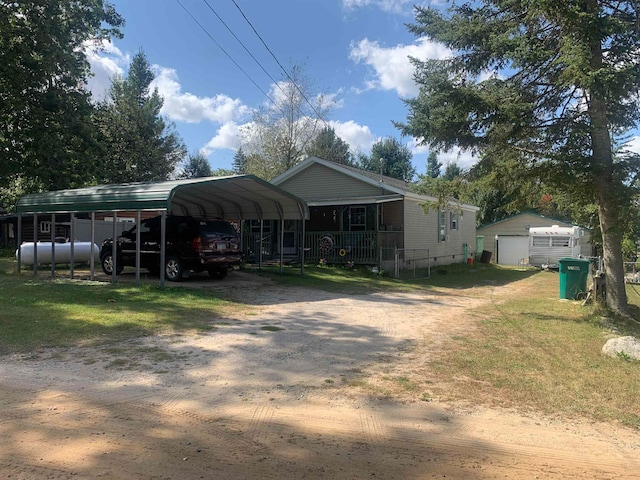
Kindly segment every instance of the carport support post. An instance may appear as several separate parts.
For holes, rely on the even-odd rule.
[[[34,276],[37,276],[38,270],[37,246],[38,234],[38,223],[37,214],[34,213],[33,222],[33,241],[34,245],[33,258],[33,268]]]
[[[74,240],[75,232],[75,228],[74,223],[75,217],[72,212],[70,215],[70,243],[71,241],[70,248],[70,278],[73,279],[74,277],[74,272],[75,250],[75,238]]]
[[[55,222],[55,214],[51,214],[50,229],[51,227],[51,278],[55,280]]]
[[[160,287],[164,288],[165,284],[165,279],[166,257],[166,212],[164,209],[161,213],[161,233],[160,256]]]
[[[135,261],[136,269],[135,282],[137,287],[141,286],[140,285],[140,244],[141,246],[140,239],[140,228],[141,214],[140,210],[136,210],[136,246]]]
[[[91,232],[90,263],[90,280],[93,281],[95,276],[95,254],[94,250],[95,242],[95,212],[91,212],[91,229],[90,227]]]
[[[303,216],[301,221],[302,223],[302,229],[301,250],[300,259],[301,270],[300,272],[302,276],[304,274],[305,252],[305,245],[306,233],[305,229],[306,223],[304,216]]]
[[[112,284],[116,284],[117,280],[116,274],[117,268],[117,212],[114,210],[112,220],[113,220],[112,233]]]
[[[264,222],[262,218],[260,220],[260,228],[259,249],[259,269],[260,271],[262,266],[263,236],[263,228]]]
[[[22,215],[18,213],[17,220],[17,232],[16,236],[17,258],[17,269],[18,273],[21,273],[22,259],[21,247],[22,239]]]
[[[284,256],[283,252],[284,236],[284,223],[285,225],[284,219],[281,219],[280,238],[280,273],[283,273],[283,264]]]

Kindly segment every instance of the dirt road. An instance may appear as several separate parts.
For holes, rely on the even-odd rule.
[[[408,353],[415,345],[428,346],[428,355],[435,355],[449,336],[473,327],[474,317],[468,312],[495,293],[491,287],[457,291],[455,295],[420,293],[381,293],[364,296],[352,296],[265,284],[263,279],[237,273],[215,287],[253,306],[222,321],[215,319],[215,329],[204,334],[150,337],[97,348],[66,348],[0,357],[0,478],[18,479],[212,479],[338,478],[342,479],[503,478],[640,478],[640,435],[632,430],[584,421],[566,421],[491,409],[462,410],[436,399],[395,399],[371,391],[370,385],[402,364],[425,361]],[[499,288],[504,295],[516,284]]]

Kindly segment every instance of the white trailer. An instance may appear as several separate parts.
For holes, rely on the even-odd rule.
[[[558,259],[563,258],[579,258],[581,251],[581,238],[585,233],[579,226],[566,227],[562,227],[558,225],[554,225],[550,227],[532,227],[529,231],[529,264],[546,268],[558,268]]]

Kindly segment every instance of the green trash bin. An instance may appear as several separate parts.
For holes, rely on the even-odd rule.
[[[586,294],[587,286],[587,280],[590,268],[590,260],[586,259],[568,258],[562,258],[558,260],[560,279],[560,284],[559,293],[561,299],[577,299],[579,294]]]

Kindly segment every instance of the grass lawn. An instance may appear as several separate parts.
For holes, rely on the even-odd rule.
[[[470,313],[470,322],[476,327],[449,340],[442,353],[417,371],[414,367],[390,382],[399,396],[413,395],[424,400],[435,398],[537,411],[550,415],[579,416],[606,421],[617,421],[640,428],[640,363],[604,357],[600,348],[612,334],[640,336],[639,324],[610,318],[598,307],[558,299],[558,273],[530,270],[525,272],[488,265],[456,265],[434,272],[430,279],[404,281],[374,274],[370,270],[310,266],[301,277],[297,268],[286,268],[283,274],[276,274],[278,269],[265,268],[255,274],[269,276],[278,282],[352,294],[361,294],[389,290],[418,290],[441,291],[453,294],[458,289],[489,285],[497,287],[490,295],[490,303]],[[221,293],[180,288],[164,288],[148,285],[138,288],[131,285],[61,280],[51,281],[43,270],[38,278],[27,272],[15,274],[15,259],[0,257],[0,353],[24,352],[43,347],[106,343],[137,336],[168,332],[195,332],[212,330],[229,309],[248,308],[224,299]],[[628,285],[628,294],[635,314],[640,318],[640,286]],[[520,280],[518,292],[501,295],[499,287]]]

